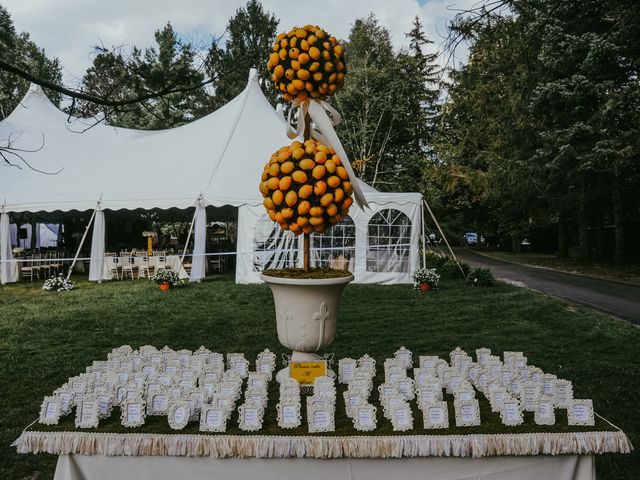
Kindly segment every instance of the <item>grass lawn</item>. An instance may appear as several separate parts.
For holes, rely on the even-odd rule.
[[[0,287],[0,408],[0,469],[2,479],[52,479],[56,458],[50,455],[19,455],[8,445],[20,435],[21,430],[37,417],[42,398],[97,359],[104,359],[112,348],[123,344],[195,349],[202,345],[219,352],[242,351],[251,362],[265,346],[279,354],[285,351],[277,339],[271,293],[265,285],[239,286],[227,278],[201,283],[165,293],[146,281],[115,282],[98,285],[80,281],[78,290],[70,292],[52,293],[41,291],[39,282]],[[636,447],[640,438],[640,416],[635,409],[640,392],[640,330],[628,324],[531,291],[502,284],[489,289],[474,289],[459,281],[442,281],[441,288],[426,294],[412,290],[410,286],[379,286],[349,285],[344,293],[336,340],[330,348],[338,358],[368,353],[381,362],[403,344],[418,354],[436,354],[448,359],[448,353],[458,345],[470,353],[484,345],[499,354],[506,350],[523,350],[530,363],[573,382],[575,398],[593,398],[596,411],[623,429]],[[598,479],[635,479],[640,468],[640,452],[625,455],[603,455],[597,457]],[[388,429],[385,419],[378,426]]]
[[[489,250],[476,250],[478,253],[502,260],[518,263],[550,268],[562,271],[581,274],[610,280],[614,280],[640,284],[640,265],[619,265],[609,262],[581,261],[575,258],[559,258],[552,254],[525,252],[516,255],[512,252]]]

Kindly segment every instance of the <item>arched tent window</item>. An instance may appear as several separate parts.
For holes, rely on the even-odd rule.
[[[366,271],[371,272],[396,272],[409,273],[409,268],[411,241],[411,222],[408,216],[398,210],[392,209],[385,209],[375,214],[368,223]]]
[[[346,269],[353,272],[355,268],[355,242],[356,230],[354,222],[349,216],[345,216],[339,223],[328,229],[322,234],[314,233],[312,237],[311,260],[316,267],[329,268],[333,268],[341,270]]]
[[[258,221],[255,226],[254,236],[253,261],[253,271],[260,272],[267,269],[293,268],[298,265],[299,250],[297,237],[292,232],[283,230],[265,214]]]

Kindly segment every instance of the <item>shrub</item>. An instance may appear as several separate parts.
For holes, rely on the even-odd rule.
[[[428,251],[425,255],[425,263],[424,267],[430,269],[439,269],[449,258],[443,255],[440,255],[432,251]]]
[[[452,259],[449,259],[444,262],[440,268],[440,272],[443,277],[454,278],[465,278],[470,273],[471,267],[467,263],[463,262],[456,263],[456,261]]]
[[[474,268],[469,274],[467,278],[467,283],[473,286],[485,287],[489,287],[495,285],[495,279],[489,268]]]

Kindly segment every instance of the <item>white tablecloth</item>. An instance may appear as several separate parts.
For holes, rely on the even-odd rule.
[[[177,457],[163,456],[153,457],[137,456],[85,456],[72,454],[59,456],[54,480],[175,480],[249,479],[270,480],[302,479],[307,480],[375,480],[380,479],[423,480],[596,480],[594,456],[565,455],[553,456],[512,456],[475,458],[439,457],[392,459],[352,459],[346,458],[322,460],[312,459],[280,459],[232,458],[220,459],[205,457]]]
[[[165,257],[166,261],[165,263],[166,267],[178,273],[179,278],[184,279],[188,279],[189,277],[180,260],[180,256],[176,255],[169,255]],[[114,277],[112,273],[112,267],[116,261],[120,268],[122,263],[121,257],[104,257],[103,280],[112,280]],[[148,257],[148,266],[151,267],[156,268],[161,264],[159,256]],[[137,279],[137,267],[143,264],[143,257],[133,257],[135,273]]]

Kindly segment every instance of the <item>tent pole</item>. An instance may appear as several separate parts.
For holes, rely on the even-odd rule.
[[[192,233],[197,212],[198,205],[196,207],[189,230],[185,245],[181,259],[181,263],[183,263],[185,258],[188,247],[188,246]]]
[[[425,227],[424,208],[422,204],[421,205],[421,225],[422,247],[422,267],[426,269],[426,256]]]
[[[452,257],[463,275],[466,280],[466,275],[452,249],[438,222],[429,206],[425,198],[423,196],[423,202],[426,207],[438,230],[440,234],[444,240]]]
[[[81,240],[73,261],[70,267],[69,267],[66,279],[69,280],[73,269],[76,263],[85,240],[89,229],[92,224],[96,214],[96,212],[99,206],[99,202],[94,210],[90,219],[85,229],[85,231]]]

